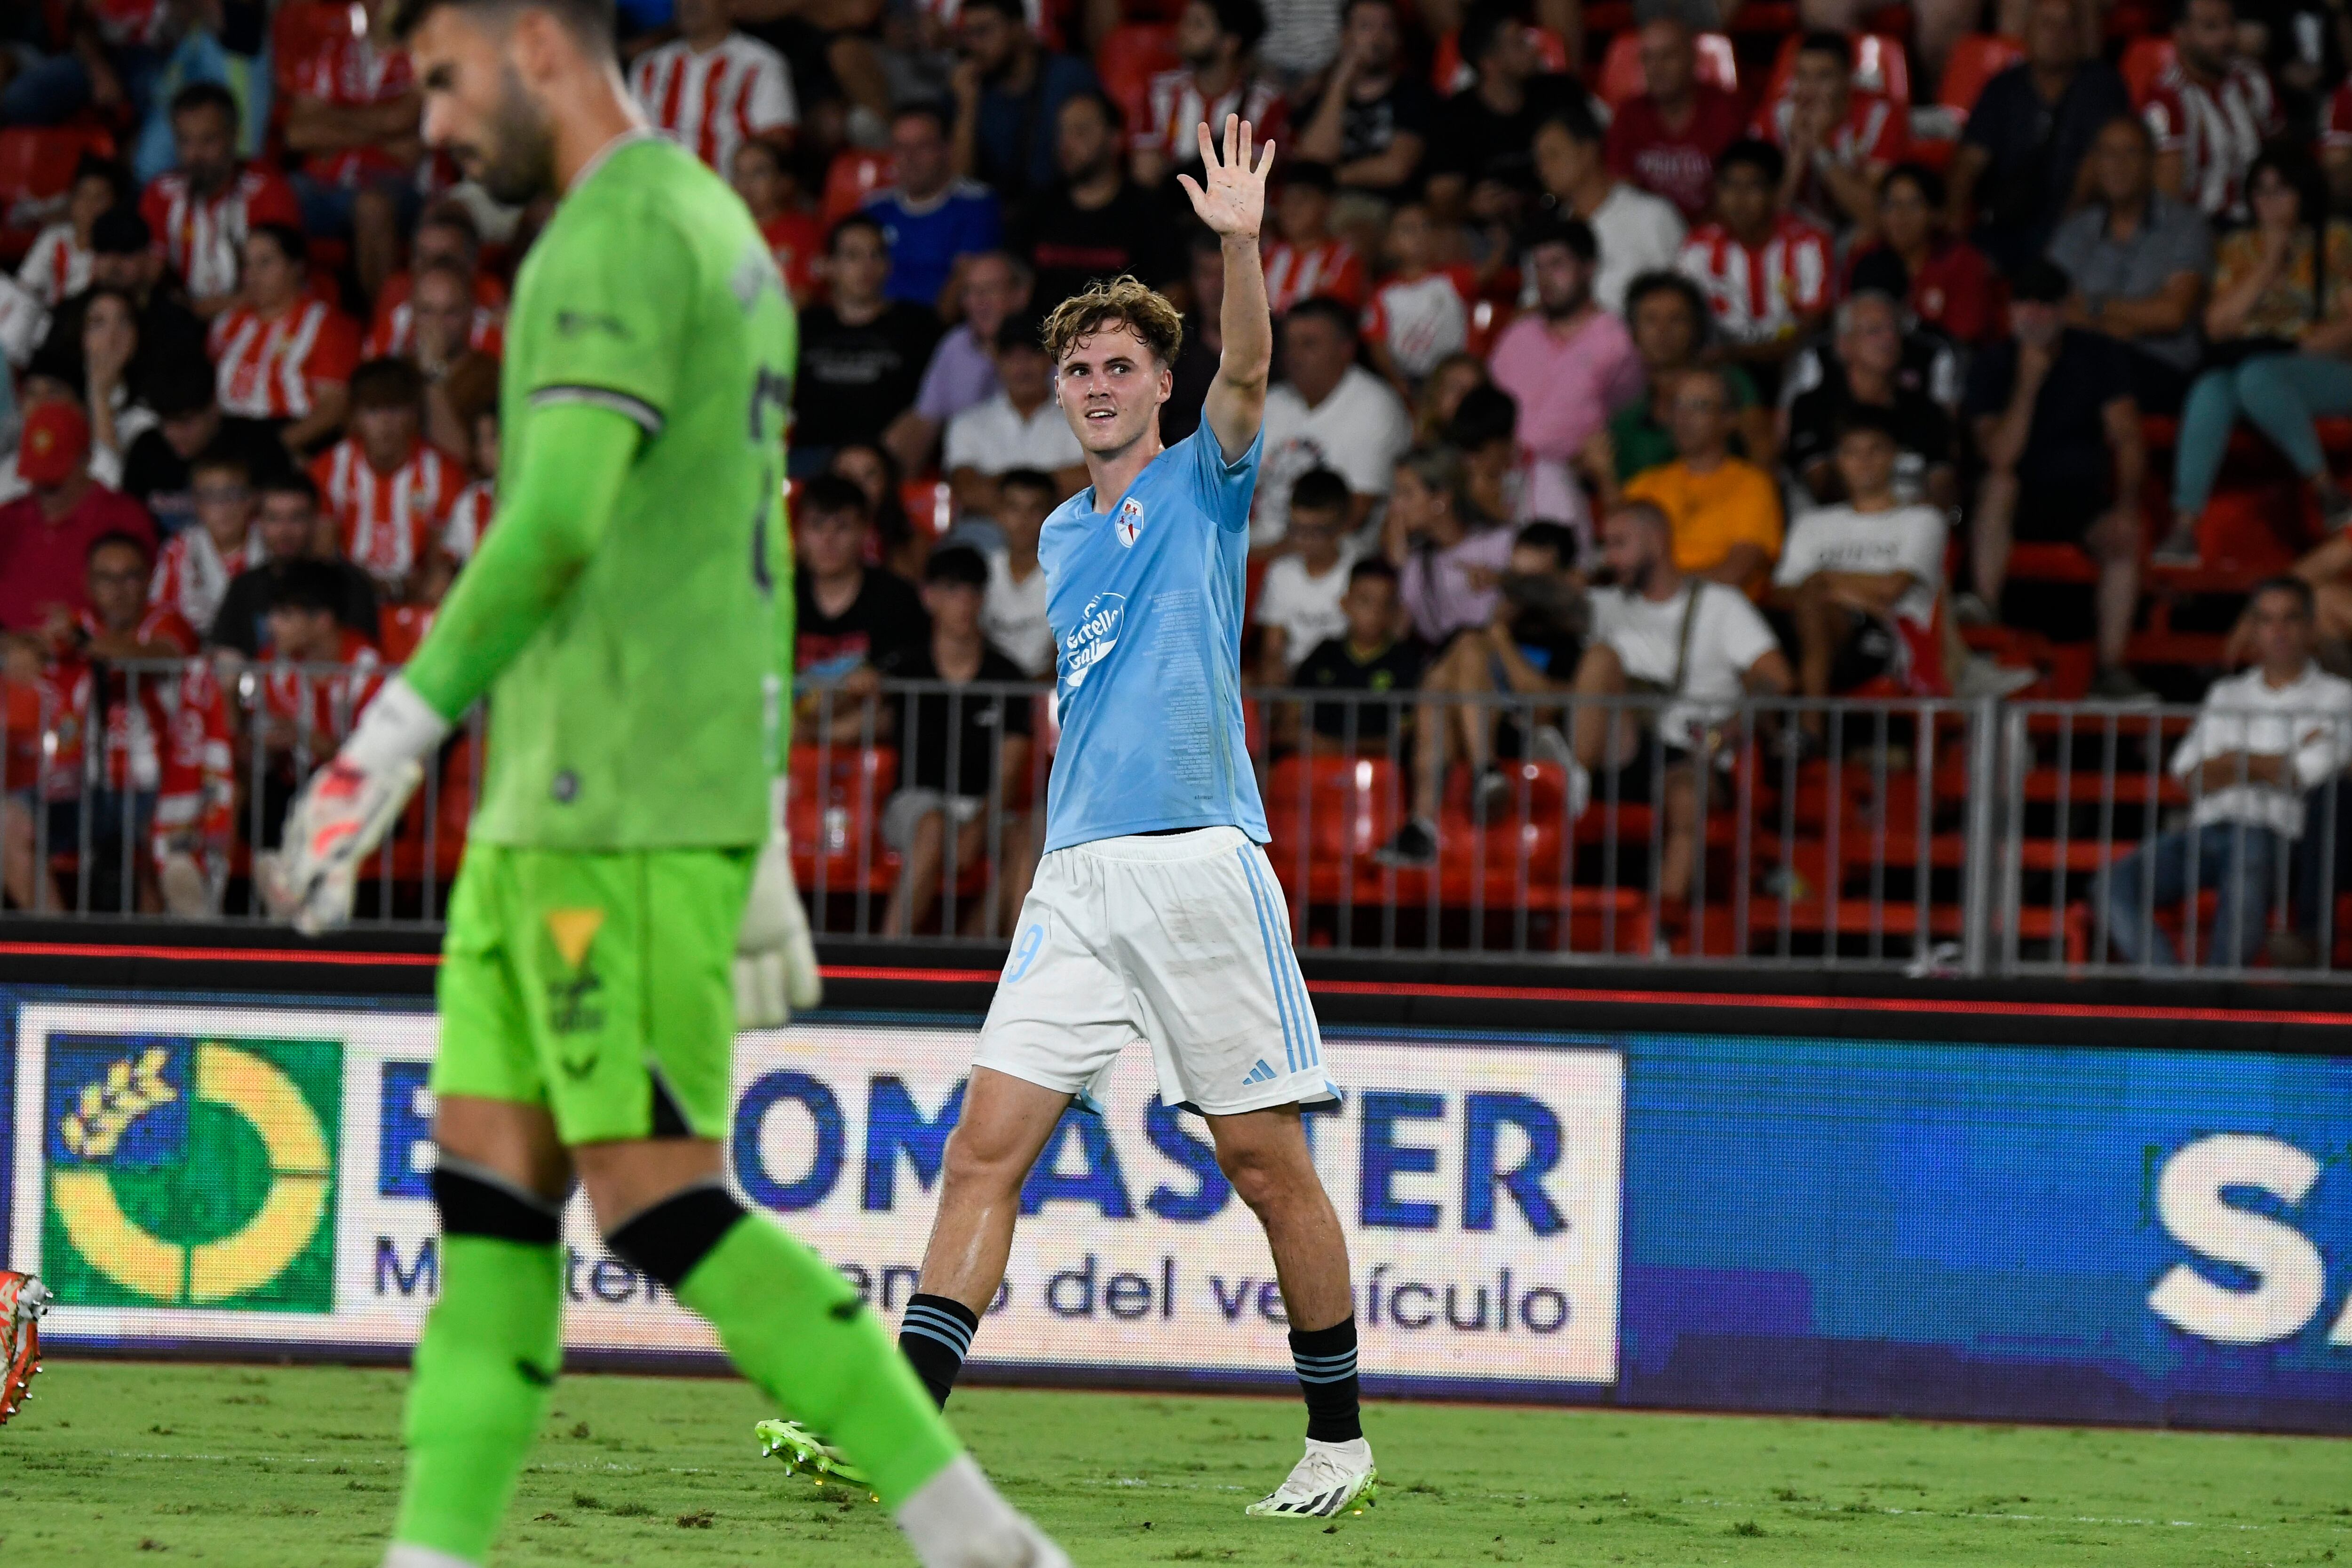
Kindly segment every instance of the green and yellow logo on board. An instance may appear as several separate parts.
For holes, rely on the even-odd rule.
[[[60,1036],[48,1040],[45,1087],[46,1156],[42,1275],[64,1305],[199,1307],[324,1313],[334,1304],[335,1158],[340,1131],[342,1049],[339,1042],[140,1035]]]

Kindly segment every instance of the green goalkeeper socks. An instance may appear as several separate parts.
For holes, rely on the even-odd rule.
[[[736,1217],[679,1281],[678,1300],[713,1324],[733,1363],[790,1416],[824,1434],[867,1473],[881,1500],[894,1510],[960,1455],[960,1446],[881,1323],[842,1276],[775,1225],[736,1209]],[[615,1235],[615,1250],[628,1238]]]
[[[395,1542],[431,1549],[467,1563],[484,1563],[531,1442],[545,1415],[560,1362],[561,1246],[445,1233],[440,1245],[440,1300],[432,1310],[415,1356],[406,1416],[407,1479],[394,1534]]]

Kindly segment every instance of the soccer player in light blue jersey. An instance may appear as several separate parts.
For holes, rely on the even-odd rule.
[[[1223,1172],[1264,1225],[1275,1259],[1308,1417],[1305,1455],[1282,1485],[1246,1511],[1265,1518],[1328,1518],[1369,1497],[1377,1476],[1360,1421],[1348,1251],[1339,1219],[1313,1166],[1299,1107],[1338,1099],[1287,931],[1283,898],[1261,847],[1268,833],[1244,738],[1239,667],[1250,505],[1260,460],[1273,334],[1257,244],[1272,146],[1252,160],[1253,127],[1229,116],[1220,153],[1201,125],[1202,179],[1181,178],[1199,216],[1222,240],[1225,274],[1222,362],[1195,434],[1164,449],[1158,430],[1182,328],[1172,306],[1130,277],[1098,285],[1057,308],[1045,327],[1061,405],[1083,447],[1091,484],[1046,520],[1039,544],[1056,647],[1061,741],[1048,799],[1045,849],[980,1044],[959,1127],[949,1142],[940,1202],[919,1285],[902,1322],[901,1348],[942,1404],[1005,1270],[1024,1179],[1073,1098],[1088,1106],[1124,1047],[1149,1040],[1165,1100],[1205,1118]]]

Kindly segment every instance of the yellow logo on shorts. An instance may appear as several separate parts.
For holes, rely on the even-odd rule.
[[[595,994],[601,988],[601,979],[588,962],[593,943],[605,919],[605,912],[597,908],[551,910],[544,918],[551,943],[569,976],[551,976],[548,981],[549,1026],[557,1034],[590,1033],[602,1029],[604,1016],[595,1005]]]

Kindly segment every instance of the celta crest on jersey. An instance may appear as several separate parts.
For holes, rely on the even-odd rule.
[[[1117,645],[1124,616],[1125,595],[1107,592],[1091,598],[1086,605],[1079,625],[1064,639],[1061,661],[1061,679],[1071,690],[1080,688],[1091,668],[1109,656]]]
[[[1114,525],[1117,537],[1123,547],[1132,548],[1139,536],[1144,519],[1143,508],[1139,499],[1129,496],[1121,504]]]

